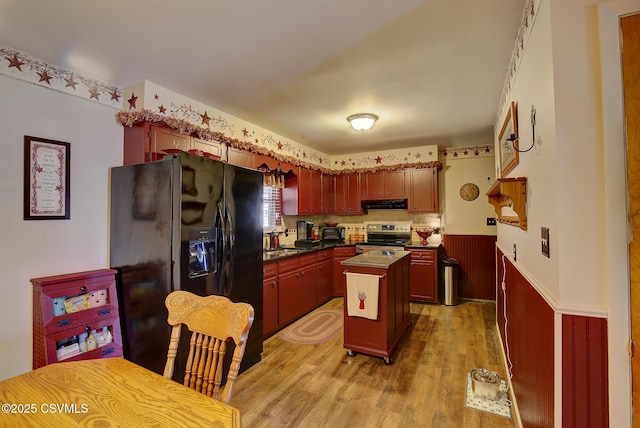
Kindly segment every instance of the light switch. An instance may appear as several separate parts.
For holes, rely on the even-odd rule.
[[[549,228],[545,227],[541,227],[541,244],[542,254],[549,258],[550,257],[549,236]]]

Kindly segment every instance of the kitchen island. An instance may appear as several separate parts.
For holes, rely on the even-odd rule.
[[[391,355],[404,333],[411,324],[410,311],[409,271],[410,267],[410,252],[406,251],[374,250],[342,261],[341,264],[346,268],[347,284],[344,307],[344,340],[343,345],[349,356],[353,356],[355,352],[382,357],[387,365],[392,363]]]

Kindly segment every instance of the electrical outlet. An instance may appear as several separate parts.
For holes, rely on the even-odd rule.
[[[489,226],[495,226],[496,224],[496,218],[486,218],[486,225]]]

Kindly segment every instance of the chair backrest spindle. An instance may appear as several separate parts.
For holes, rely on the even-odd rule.
[[[237,377],[245,349],[249,331],[253,322],[254,310],[252,306],[246,303],[234,303],[224,296],[209,296],[201,297],[185,291],[174,291],[168,295],[165,302],[169,312],[168,323],[173,327],[163,376],[172,379],[181,331],[183,324],[191,333],[184,379],[185,386],[225,402],[229,402],[234,381]],[[227,340],[232,340],[235,345],[224,389],[221,385],[226,349]]]

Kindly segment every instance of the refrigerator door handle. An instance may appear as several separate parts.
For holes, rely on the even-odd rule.
[[[221,237],[221,238],[217,245],[219,250],[216,256],[216,261],[219,265],[215,279],[215,294],[221,294],[224,290],[226,278],[226,255],[227,251],[226,234],[226,215],[222,203],[218,201],[217,206],[216,225],[217,227],[219,224],[220,234],[216,234]]]
[[[224,295],[229,297],[233,284],[233,270],[234,266],[233,265],[235,257],[235,235],[233,226],[233,222],[229,214],[229,204],[227,204],[227,210],[225,211],[226,217],[227,228],[228,236],[228,254],[229,262],[227,266],[228,270],[227,269],[226,276],[227,280],[224,286]]]

